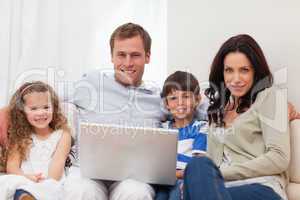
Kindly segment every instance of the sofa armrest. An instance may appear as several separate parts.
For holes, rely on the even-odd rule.
[[[5,107],[0,109],[0,145],[5,145],[7,138],[7,134],[9,123],[9,119],[8,121],[9,115],[8,107]]]
[[[0,174],[4,172],[5,172],[5,161],[4,160],[1,156],[2,156],[2,146],[0,145]]]
[[[289,171],[290,175],[290,181],[296,183],[300,183],[300,167],[299,169],[300,163],[300,124],[300,120],[293,120],[290,124],[290,129],[291,147],[291,158]]]

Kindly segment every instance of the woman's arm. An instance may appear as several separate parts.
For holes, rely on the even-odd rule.
[[[290,158],[290,143],[289,126],[287,114],[287,104],[285,94],[283,92],[275,90],[270,90],[266,97],[262,99],[262,103],[256,108],[257,119],[261,128],[262,134],[262,139],[265,145],[265,153],[264,153],[253,159],[242,163],[233,163],[231,166],[221,169],[221,171],[226,181],[227,180],[239,180],[249,178],[264,176],[277,175],[282,173],[288,169]]]
[[[71,135],[69,132],[63,131],[62,136],[58,144],[52,160],[49,167],[48,173],[48,177],[56,180],[60,180],[63,174],[65,163],[70,152],[71,146]]]

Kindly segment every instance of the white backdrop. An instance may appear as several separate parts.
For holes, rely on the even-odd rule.
[[[221,1],[217,0],[191,0],[187,1],[179,0],[107,0],[0,0],[0,106],[4,105],[8,99],[9,91],[16,83],[17,78],[22,79],[30,74],[43,74],[48,73],[49,79],[59,82],[77,80],[83,72],[93,68],[104,68],[111,66],[108,41],[111,33],[119,24],[130,21],[142,24],[150,33],[153,39],[152,58],[151,64],[146,67],[145,78],[154,80],[161,83],[167,75],[166,66],[168,66],[168,74],[178,69],[186,69],[196,74],[200,81],[206,81],[208,77],[209,66],[220,45],[230,36],[240,33],[247,33],[252,35],[260,44],[266,55],[273,72],[286,67],[289,91],[289,99],[294,102],[300,111],[300,94],[297,87],[299,80],[300,69],[299,65],[300,47],[300,1],[296,0],[263,0],[240,1],[236,0]],[[276,75],[286,77],[284,73],[280,72]],[[36,75],[39,79],[42,75]]]
[[[299,60],[300,56],[300,1],[296,0],[249,0],[245,1],[233,0],[219,1],[221,0],[191,0],[187,1],[179,0],[168,0],[168,74],[178,69],[189,70],[197,76],[199,80],[204,82],[208,80],[209,67],[215,55],[222,44],[225,40],[234,35],[242,33],[248,33],[256,39],[262,48],[265,54],[277,81],[283,82],[287,82],[289,100],[295,104],[298,110],[300,110],[300,95],[299,88],[300,64]]]
[[[47,81],[56,88],[66,82],[71,82],[80,78],[83,73],[94,68],[111,69],[109,39],[112,32],[117,26],[127,22],[132,22],[141,24],[150,34],[153,41],[151,63],[145,68],[145,80],[152,80],[161,83],[165,77],[167,69],[166,64],[166,50],[167,46],[166,39],[166,15],[167,4],[166,0],[54,0],[0,0],[0,24],[1,28],[0,35],[0,64],[1,68],[0,79],[0,106],[6,104],[11,94],[19,84],[25,80],[40,79]]]

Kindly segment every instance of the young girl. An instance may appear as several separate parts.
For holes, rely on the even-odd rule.
[[[1,176],[0,181],[1,188],[0,195],[0,199],[10,199],[15,193],[15,199],[58,199],[59,190],[61,189],[61,182],[64,176],[64,167],[69,155],[71,144],[71,137],[66,119],[63,115],[59,106],[58,97],[50,86],[40,81],[30,83],[26,83],[19,88],[13,96],[9,105],[10,123],[8,134],[7,164],[6,168],[9,175]]]

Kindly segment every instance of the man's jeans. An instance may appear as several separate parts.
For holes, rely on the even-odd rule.
[[[184,181],[184,200],[281,200],[281,198],[272,188],[258,184],[250,184],[234,187],[226,188],[224,184],[224,180],[219,169],[216,166],[209,158],[202,156],[204,157],[197,157],[192,159],[189,163],[185,170]]]

